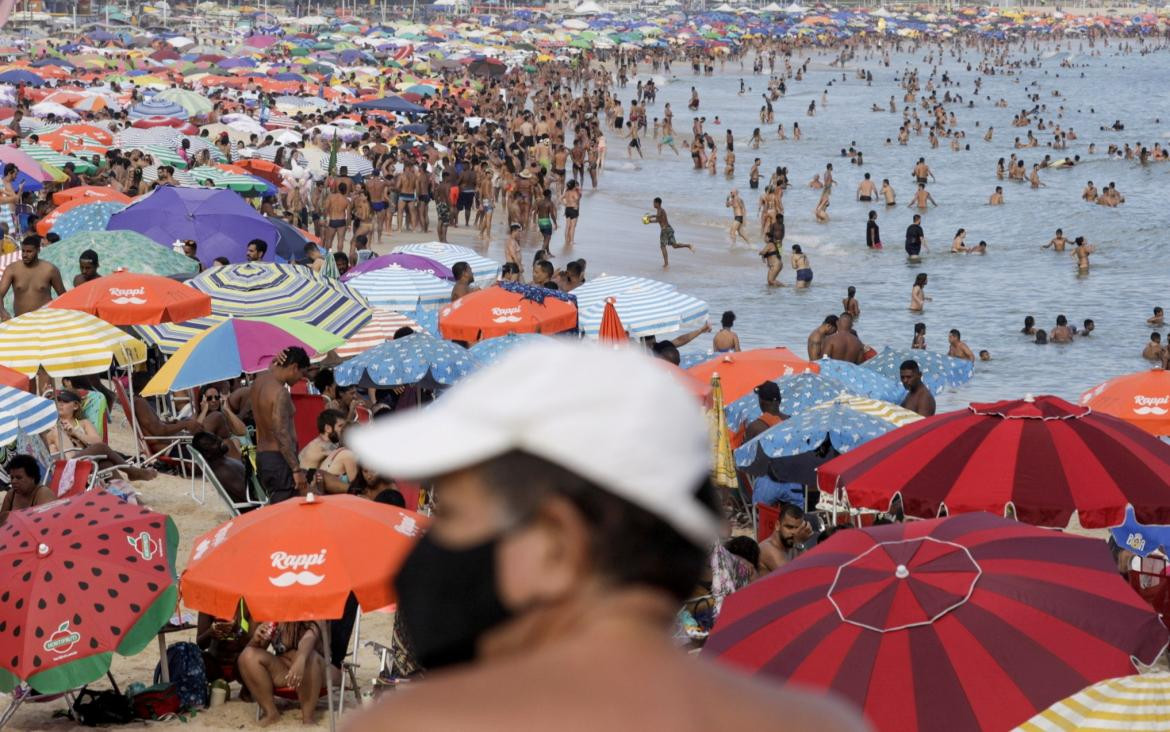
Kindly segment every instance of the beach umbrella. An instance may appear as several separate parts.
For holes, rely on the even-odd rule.
[[[1039,526],[1065,527],[1075,511],[1083,528],[1115,527],[1124,520],[1126,505],[1133,505],[1142,524],[1170,524],[1170,446],[1124,421],[1047,395],[992,403],[973,403],[966,409],[936,415],[876,439],[824,465],[817,474],[821,492],[830,493],[840,488],[851,506],[888,510],[895,495],[900,495],[906,516],[933,517],[945,508],[949,515],[982,510],[1003,514],[1010,505],[1017,520]]]
[[[166,277],[122,271],[116,271],[80,285],[49,303],[49,307],[86,312],[114,325],[139,325],[183,321],[210,315],[212,310],[210,296]]]
[[[1123,375],[1099,384],[1081,395],[1080,403],[1091,408],[1096,412],[1115,416],[1156,436],[1170,436],[1170,372],[1160,369],[1152,370]]]
[[[23,380],[23,384],[16,383],[13,387],[7,384],[0,384],[0,445],[8,445],[15,441],[21,434],[30,435],[40,434],[56,425],[58,417],[55,403],[52,400],[27,392],[29,377],[9,369],[9,373]]]
[[[834,453],[844,453],[881,435],[922,419],[920,415],[893,404],[863,397],[844,395],[813,406],[771,427],[735,450],[735,464],[753,474],[765,473],[773,459],[791,457],[820,450],[827,440]]]
[[[842,382],[826,376],[822,373],[801,373],[773,380],[780,387],[781,401],[780,408],[783,413],[790,415],[798,414],[814,406],[851,392]],[[760,416],[759,397],[754,393],[754,386],[752,391],[728,404],[724,409],[730,429],[738,431]]]
[[[472,249],[457,245],[438,242],[400,245],[393,249],[393,253],[411,254],[427,258],[437,262],[450,269],[459,261],[464,261],[470,266],[475,280],[483,286],[498,277],[500,268],[499,263],[481,256]]]
[[[321,160],[318,166],[321,171],[330,174],[344,167],[348,175],[360,177],[372,175],[373,171],[373,165],[371,161],[359,154],[347,151],[339,151],[335,154],[331,153],[328,157]]]
[[[838,532],[807,553],[727,598],[702,653],[743,671],[838,694],[858,705],[878,730],[1008,730],[1055,702],[1097,681],[1134,672],[1132,659],[1151,664],[1167,643],[1167,631],[1151,608],[1120,577],[1103,541],[1040,529],[983,513]]]
[[[110,200],[79,198],[68,201],[52,211],[37,223],[36,231],[43,236],[53,232],[63,239],[79,233],[95,231],[105,231],[110,217],[115,213],[125,208],[126,204]]]
[[[266,181],[254,176],[231,171],[219,167],[207,166],[199,166],[186,171],[199,185],[203,185],[209,180],[216,189],[225,189],[242,193],[254,193],[272,190],[272,185]]]
[[[236,192],[223,190],[161,186],[111,217],[107,228],[135,231],[169,247],[176,241],[193,240],[198,242],[198,255],[204,266],[212,266],[215,258],[222,256],[234,262],[244,261],[247,243],[253,239],[260,239],[268,243],[267,260],[273,258],[277,241],[277,230]]]
[[[874,369],[848,362],[825,357],[816,362],[822,376],[830,377],[842,383],[849,393],[900,404],[907,396],[907,392],[900,382],[898,374],[891,378]]]
[[[213,109],[213,104],[207,97],[194,91],[178,88],[170,88],[157,93],[153,96],[151,100],[160,100],[176,104],[184,110],[190,116],[197,116],[210,113]]]
[[[60,153],[47,146],[26,144],[20,148],[24,153],[43,166],[47,164],[59,169],[64,169],[67,163],[72,163],[79,174],[91,174],[97,172],[97,167],[86,159]]]
[[[424,256],[400,253],[394,253],[376,257],[350,268],[348,272],[342,277],[342,281],[347,281],[365,273],[392,266],[396,266],[406,269],[427,272],[437,278],[454,281],[454,277],[450,268],[433,259]]]
[[[337,367],[334,372],[337,383],[344,386],[354,384],[363,387],[384,388],[407,385],[417,385],[423,388],[436,388],[450,385],[475,369],[478,364],[467,350],[453,343],[436,338],[425,332],[417,332],[371,348]]]
[[[168,359],[142,391],[144,396],[164,394],[238,377],[241,373],[255,373],[267,368],[273,359],[285,348],[295,346],[302,348],[312,356],[323,354],[342,345],[345,340],[321,329],[290,318],[275,317],[271,318],[226,318],[191,338]]]
[[[439,328],[444,338],[473,342],[514,333],[542,333],[551,334],[575,329],[577,325],[577,310],[574,295],[535,286],[501,281],[494,286],[473,292],[458,299],[440,311]]]
[[[537,333],[511,333],[504,336],[482,340],[470,347],[469,351],[479,365],[484,366],[496,361],[516,346],[534,341],[538,341],[550,337]]]
[[[817,365],[799,357],[784,347],[756,349],[724,354],[691,367],[687,371],[697,378],[707,381],[715,371],[720,374],[726,399],[735,400],[749,393],[762,382],[806,372],[816,373],[819,369]]]
[[[707,321],[708,307],[706,302],[679,292],[670,284],[644,278],[602,275],[574,289],[573,294],[577,297],[579,312],[579,328],[588,336],[597,338],[607,299],[613,298],[613,304],[622,323],[631,338],[661,335],[699,327]],[[709,381],[709,375],[703,375],[702,380]]]
[[[79,272],[79,257],[83,251],[92,250],[99,254],[102,269],[106,271],[121,269],[131,272],[168,276],[194,273],[198,268],[197,262],[170,248],[162,246],[142,235],[131,231],[112,230],[78,233],[41,249],[40,258],[53,263],[60,271],[64,282],[71,282]]]
[[[141,362],[145,357],[145,345],[115,327],[87,313],[53,308],[41,308],[0,323],[0,363],[32,377],[42,368],[52,377],[86,375],[107,371],[114,360],[123,365]]]
[[[629,335],[624,328],[614,305],[614,299],[611,297],[606,299],[598,334],[599,341],[604,343],[623,344],[628,343]]]
[[[156,641],[157,634],[175,612],[177,597],[174,562],[179,538],[174,522],[166,516],[126,502],[100,489],[11,513],[0,529],[0,625],[8,629],[0,635],[0,691],[10,692],[23,681],[40,694],[60,693],[97,680],[108,671],[114,652],[132,657]]]
[[[1158,730],[1170,729],[1170,707],[1166,702],[1170,697],[1170,673],[1158,672],[1109,679],[1098,682],[1058,702],[1015,728],[1014,732],[1065,732],[1069,730]]]
[[[47,82],[41,76],[23,69],[10,69],[0,73],[0,84],[10,84],[16,86],[22,84],[37,87],[44,85]]]
[[[891,379],[900,380],[900,365],[907,360],[913,360],[917,362],[922,373],[922,379],[932,393],[937,393],[948,387],[957,387],[969,382],[973,375],[974,365],[971,361],[951,357],[943,354],[917,349],[895,349],[886,347],[876,356],[866,361],[863,365]]]
[[[23,149],[8,145],[2,145],[0,149],[0,165],[11,163],[17,166],[18,170],[28,176],[33,180],[39,182],[51,181],[52,177],[41,164],[31,157]],[[15,183],[14,189],[19,190]]]
[[[367,304],[362,297],[344,284],[324,277],[301,265],[248,262],[241,264],[218,266],[204,272],[189,280],[189,286],[213,296],[213,314],[225,316],[254,317],[287,316],[344,337],[354,334],[371,319]]]
[[[452,282],[438,278],[426,271],[404,268],[397,265],[390,265],[346,279],[346,284],[359,293],[373,306],[408,312],[420,308],[436,310],[451,300]]]
[[[383,308],[373,307],[371,311],[372,318],[367,324],[346,340],[345,344],[334,350],[340,358],[350,358],[392,339],[401,328],[408,327],[416,331],[421,327],[416,321],[400,313]]]
[[[128,204],[132,199],[119,191],[107,186],[82,185],[68,188],[53,193],[51,200],[54,205],[59,207],[76,199],[84,199],[89,202],[110,201]]]
[[[385,111],[397,113],[410,113],[419,114],[427,112],[426,108],[408,101],[397,95],[388,95],[388,96],[365,100],[358,102],[353,105],[356,109]]]
[[[180,120],[186,120],[190,115],[183,106],[175,102],[156,97],[139,102],[129,109],[129,115],[131,119],[143,119],[153,117],[165,117]]]

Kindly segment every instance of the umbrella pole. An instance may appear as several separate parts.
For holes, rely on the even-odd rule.
[[[330,732],[335,732],[336,728],[336,720],[334,714],[334,710],[330,669],[330,661],[329,657],[331,645],[330,636],[330,621],[326,620],[322,622],[323,628],[324,653],[323,655],[324,673],[326,681],[327,699],[327,703],[329,715],[329,724]]]
[[[64,443],[64,430],[59,416],[56,422],[57,449],[53,456],[55,458],[65,459],[66,454]],[[58,388],[56,376],[50,376],[53,399],[56,403]]]

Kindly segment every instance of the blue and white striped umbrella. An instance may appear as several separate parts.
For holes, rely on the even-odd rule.
[[[721,354],[716,354],[708,352],[697,352],[693,351],[689,352],[680,353],[680,369],[687,370],[694,366],[704,362]]]
[[[790,415],[795,415],[823,402],[849,392],[846,385],[836,379],[817,373],[802,373],[774,380],[780,388],[781,398],[781,411]],[[734,431],[759,417],[761,413],[758,396],[753,391],[726,405],[725,410],[729,429]]]
[[[390,387],[417,384],[425,388],[448,386],[477,368],[476,359],[464,348],[426,333],[417,332],[408,336],[387,342],[370,349],[337,367],[334,372],[337,383],[343,386],[355,384],[361,387]]]
[[[709,308],[706,302],[679,292],[670,284],[645,278],[603,275],[576,288],[572,293],[578,297],[579,317],[579,329],[589,337],[597,337],[607,297],[613,297],[615,307],[623,326],[633,338],[673,333],[698,328],[707,320]]]
[[[0,385],[0,445],[6,445],[16,440],[20,432],[29,435],[35,435],[45,431],[54,426],[58,417],[55,403],[48,399],[5,385]]]
[[[913,360],[917,362],[922,373],[923,381],[932,393],[938,393],[948,387],[957,387],[969,382],[973,375],[974,366],[972,362],[929,351],[910,349],[895,349],[887,347],[878,355],[867,361],[862,365],[895,380],[900,380],[900,365],[907,360]]]
[[[346,173],[351,176],[363,177],[373,174],[373,166],[371,161],[357,153],[346,151],[338,151],[335,170],[339,172],[342,167],[346,168]],[[319,168],[322,173],[328,172],[328,156],[320,161]]]
[[[401,312],[412,312],[418,308],[437,309],[451,302],[452,282],[434,276],[429,272],[394,265],[365,273],[346,281],[347,285],[365,297],[371,306],[386,308]]]
[[[96,201],[91,203],[78,206],[60,215],[53,224],[50,230],[64,239],[83,232],[105,231],[110,218],[115,213],[125,208],[126,204],[110,201]]]
[[[500,337],[492,338],[478,342],[468,350],[481,367],[492,363],[518,345],[549,338],[550,336],[534,333],[513,333]]]
[[[136,103],[129,111],[130,118],[134,119],[155,116],[171,117],[184,120],[188,119],[189,114],[181,105],[164,99],[152,98]]]
[[[893,404],[860,397],[839,397],[808,409],[768,429],[736,450],[734,454],[737,466],[757,472],[773,458],[789,457],[814,451],[827,439],[838,452],[845,452],[896,428],[923,419],[920,415]]]
[[[493,260],[483,257],[470,248],[457,245],[439,242],[423,243],[402,245],[393,249],[393,253],[406,253],[428,257],[439,262],[450,269],[456,262],[463,261],[468,263],[478,284],[482,287],[498,278],[501,264]]]
[[[875,370],[859,365],[826,357],[817,362],[820,369],[820,375],[831,377],[844,384],[848,393],[899,404],[907,397],[907,391],[901,384],[898,377],[891,378]]]

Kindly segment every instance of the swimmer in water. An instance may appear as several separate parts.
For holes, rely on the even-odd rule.
[[[1004,201],[1003,190],[1002,186],[996,186],[995,190],[988,200],[988,205],[1003,205]]]
[[[920,182],[917,189],[913,195],[912,199],[907,207],[912,208],[916,207],[920,210],[926,210],[929,204],[938,207],[937,203],[926,189],[925,184]]]
[[[1079,273],[1087,273],[1090,268],[1090,264],[1089,255],[1095,251],[1094,247],[1086,242],[1083,236],[1079,236],[1074,240],[1076,245],[1073,255],[1077,263],[1077,268]]]
[[[926,273],[918,273],[912,288],[910,310],[913,312],[924,312],[924,302],[933,301],[930,297],[925,295],[924,289],[928,281],[928,277]]]
[[[1058,228],[1055,233],[1055,235],[1048,244],[1045,245],[1041,248],[1052,248],[1057,252],[1062,252],[1066,249],[1067,241],[1063,234],[1062,229]]]
[[[883,179],[881,190],[881,194],[883,197],[887,206],[896,206],[896,197],[895,192],[888,179]]]
[[[813,279],[813,273],[809,265],[808,257],[804,254],[800,245],[792,245],[791,264],[796,272],[796,287],[799,289],[810,287]]]

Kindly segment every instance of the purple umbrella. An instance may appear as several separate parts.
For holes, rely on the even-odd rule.
[[[142,234],[165,246],[171,246],[174,242],[191,239],[197,242],[199,259],[207,267],[217,257],[223,256],[233,263],[244,261],[248,241],[259,238],[269,244],[264,260],[273,262],[278,236],[276,228],[234,191],[216,189],[163,186],[111,216],[106,230],[131,230]]]
[[[454,276],[451,270],[444,265],[432,259],[423,256],[400,253],[393,253],[377,257],[350,269],[342,278],[343,282],[361,274],[396,265],[404,269],[408,269],[428,272],[438,278],[448,280],[454,280]]]

